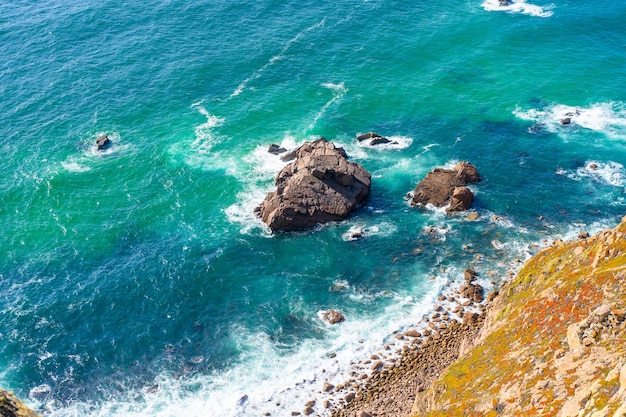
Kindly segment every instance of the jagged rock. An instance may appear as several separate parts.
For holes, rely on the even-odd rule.
[[[275,155],[278,155],[287,151],[288,150],[275,144],[271,144],[268,149],[268,153]]]
[[[475,166],[467,162],[459,162],[452,170],[440,168],[436,168],[431,172],[427,174],[426,178],[419,182],[414,191],[411,201],[411,206],[431,204],[437,207],[449,206],[447,212],[467,210],[470,207],[473,200],[473,193],[465,185],[478,182],[481,180]]]
[[[297,149],[286,153],[279,158],[284,162],[288,162],[293,160],[296,159],[296,153]]]
[[[562,125],[569,125],[573,122],[572,121],[570,117],[566,117],[562,119],[561,118],[560,123]]]
[[[467,268],[469,269],[465,269],[464,273],[464,277],[465,281],[470,283],[476,280],[478,275],[478,273],[474,270]]]
[[[449,212],[464,211],[470,208],[473,201],[474,196],[470,189],[466,187],[456,187],[453,192],[449,207],[447,210]]]
[[[381,144],[385,144],[390,143],[397,144],[397,142],[393,141],[374,132],[367,132],[369,133],[362,134],[357,136],[357,141],[360,142],[367,140],[370,140],[369,145],[373,146]]]
[[[331,392],[334,390],[335,386],[327,382],[325,382],[323,386],[323,392]]]
[[[99,150],[103,150],[108,147],[111,143],[111,141],[107,135],[100,135],[96,140],[97,149]]]
[[[476,303],[481,303],[484,299],[484,291],[483,287],[478,284],[474,284],[470,282],[467,282],[461,286],[459,290],[460,290],[462,297],[466,298]]]
[[[4,390],[0,389],[0,416],[5,417],[41,417],[23,404],[12,392],[8,392]]]
[[[333,310],[327,310],[322,313],[322,319],[328,323],[330,324],[334,324],[339,323],[345,321],[345,316],[341,313],[339,311]]]
[[[384,137],[378,137],[380,138],[376,138],[370,141],[370,145],[374,146],[376,145],[383,144],[392,143],[392,141]]]
[[[276,191],[268,193],[264,201],[256,210],[263,221],[274,231],[297,231],[309,229],[319,224],[344,219],[357,208],[358,204],[362,202],[370,195],[371,176],[361,165],[347,161],[347,156],[344,150],[322,138],[316,141],[305,143],[296,150],[296,160],[282,169],[277,176],[275,182],[277,187]]]

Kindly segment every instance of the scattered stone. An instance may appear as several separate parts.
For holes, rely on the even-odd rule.
[[[477,212],[473,212],[468,215],[466,219],[469,221],[474,221],[478,220],[479,216],[479,214]]]
[[[382,368],[384,364],[383,363],[382,361],[376,361],[371,367],[372,370],[377,371],[381,368]]]
[[[590,237],[589,233],[586,231],[581,231],[578,235],[578,239],[586,239]]]
[[[313,408],[309,407],[306,407],[303,412],[304,415],[307,416],[308,416],[314,413],[314,412]]]
[[[562,125],[570,125],[572,123],[572,119],[570,117],[566,117],[562,119],[561,118],[560,123]]]
[[[404,335],[408,337],[410,337],[417,338],[422,336],[420,332],[415,330],[410,330],[404,333]]]
[[[316,401],[314,400],[312,400],[305,403],[305,407],[314,407],[316,403]]]
[[[357,412],[356,417],[374,417],[369,412],[361,410]]]
[[[356,398],[356,394],[354,392],[350,392],[344,397],[344,401],[345,399],[346,403],[349,403],[351,402]]]
[[[334,390],[335,386],[327,382],[325,382],[323,386],[323,391],[326,392],[330,392]]]

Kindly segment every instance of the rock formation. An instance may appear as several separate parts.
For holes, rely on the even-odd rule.
[[[0,416],[5,417],[40,417],[35,412],[24,405],[12,392],[8,392],[0,389]]]
[[[295,151],[296,160],[283,168],[276,177],[276,191],[268,193],[264,201],[256,210],[261,219],[274,231],[299,231],[308,229],[322,223],[344,219],[357,208],[358,204],[364,201],[369,195],[371,176],[361,165],[347,161],[347,156],[343,148],[336,148],[333,143],[322,138],[313,142],[306,142]]]
[[[357,136],[357,142],[361,142],[369,140],[369,145],[373,146],[381,144],[385,144],[390,143],[396,144],[398,142],[393,142],[389,139],[377,133],[373,132],[367,132],[369,133],[362,134]]]
[[[275,155],[278,155],[287,152],[287,149],[283,148],[276,144],[270,144],[269,148],[268,149],[268,153]]]
[[[439,168],[427,174],[426,178],[419,182],[414,191],[411,201],[411,206],[431,204],[436,207],[444,207],[448,205],[447,212],[463,211],[469,209],[473,201],[473,194],[466,185],[479,182],[481,180],[475,166],[467,162],[459,162],[452,170]]]

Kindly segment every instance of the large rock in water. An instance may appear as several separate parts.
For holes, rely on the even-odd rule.
[[[481,180],[475,166],[467,162],[459,162],[452,170],[439,168],[427,174],[426,178],[419,182],[413,194],[411,201],[411,205],[422,205],[431,204],[437,207],[443,207],[448,206],[446,211],[450,212],[457,211],[461,211],[469,209],[473,200],[473,193],[465,185],[478,182]]]
[[[347,161],[347,156],[343,148],[336,148],[333,143],[323,138],[316,141],[305,143],[296,150],[296,160],[283,168],[276,177],[276,191],[268,193],[264,201],[257,209],[259,216],[273,231],[301,231],[326,222],[342,220],[357,208],[357,205],[368,197],[371,183],[371,176],[361,165]]]

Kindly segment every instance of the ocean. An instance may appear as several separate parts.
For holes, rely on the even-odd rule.
[[[324,382],[336,385],[349,378],[353,365],[395,342],[394,332],[416,326],[444,292],[462,283],[464,268],[475,268],[485,289],[496,288],[542,247],[559,238],[567,239],[615,225],[626,212],[626,3],[603,0],[514,1],[501,7],[498,0],[430,1],[349,0],[344,2],[259,0],[254,2],[211,0],[184,1],[52,0],[15,2],[0,0],[0,170],[4,173],[0,185],[0,386],[13,390],[44,416],[288,416],[313,399],[320,416]],[[298,233],[271,233],[254,214],[284,163],[266,150],[272,142],[290,149],[323,136],[346,149],[348,155],[372,174],[371,197],[349,220]],[[474,185],[476,221],[468,221],[466,213],[448,216],[440,209],[412,208],[404,198],[429,171],[461,161],[475,164],[484,181]],[[373,130],[397,142],[377,147],[356,143],[356,135]],[[320,311],[341,310],[347,321],[332,326],[320,320]],[[94,140],[105,133],[113,144],[99,152]],[[350,239],[355,229],[364,233],[362,240]]]

